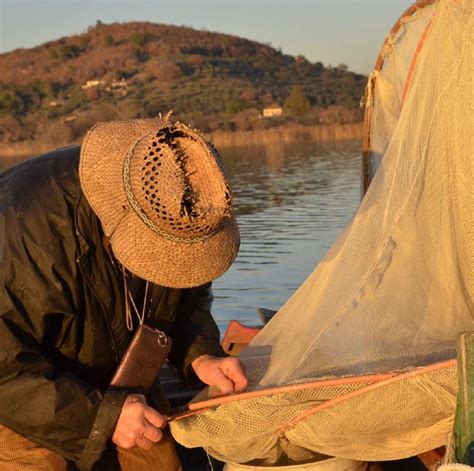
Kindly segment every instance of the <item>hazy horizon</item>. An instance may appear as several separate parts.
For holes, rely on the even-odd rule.
[[[187,26],[230,34],[270,44],[288,54],[294,55],[301,54],[313,62],[319,61],[327,65],[346,64],[351,70],[366,74],[372,70],[379,49],[387,32],[400,15],[412,2],[404,0],[330,0],[279,0],[268,0],[252,1],[246,0],[192,1],[178,0],[172,1],[90,0],[0,0],[0,54],[16,49],[33,47],[49,41],[85,31],[99,20],[105,23],[137,21],[144,21]]]

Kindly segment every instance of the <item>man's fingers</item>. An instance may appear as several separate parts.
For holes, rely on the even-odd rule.
[[[140,403],[146,405],[146,399],[144,395],[140,394],[129,394],[126,399],[125,404]]]
[[[145,412],[145,419],[154,426],[160,428],[161,428],[165,427],[166,423],[164,416],[151,407],[147,407],[146,411]]]
[[[243,378],[239,378],[234,380],[234,388],[235,392],[242,392],[247,388],[248,384],[248,382],[246,378],[244,376]]]
[[[149,449],[153,446],[154,442],[150,440],[143,435],[141,435],[136,438],[136,445],[141,448],[145,449]]]
[[[137,446],[147,449],[162,438],[162,432],[160,429],[166,425],[166,420],[160,413],[147,405],[145,397],[142,395],[130,394],[126,399],[124,403],[111,440],[118,446],[124,448],[130,448]]]
[[[193,361],[192,365],[198,377],[206,384],[218,387],[222,393],[227,394],[235,392],[240,392],[246,389],[248,382],[237,358],[218,358],[207,355],[203,355]]]
[[[149,423],[149,422],[145,421],[145,430],[144,437],[153,442],[156,443],[160,441],[163,435],[162,431],[158,428]]]
[[[216,377],[214,385],[218,387],[224,395],[225,394],[230,394],[234,392],[234,383],[229,379],[228,378],[225,373],[221,371],[219,375]]]
[[[224,372],[227,376],[233,383],[235,392],[240,392],[246,389],[248,385],[248,381],[244,373],[238,360],[234,358],[230,358],[226,359],[226,366],[225,364]]]

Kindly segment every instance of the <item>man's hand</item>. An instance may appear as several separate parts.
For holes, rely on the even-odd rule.
[[[162,437],[162,429],[166,424],[165,418],[155,410],[147,405],[144,395],[138,394],[132,394],[127,396],[122,408],[114,433],[111,440],[119,447],[127,449],[137,446],[147,449],[151,448],[153,444],[159,442]]]
[[[220,358],[207,355],[202,355],[192,362],[192,366],[199,379],[206,384],[212,386],[216,386],[220,389],[222,393],[227,394],[244,391],[247,386],[248,382],[238,360],[231,357]]]

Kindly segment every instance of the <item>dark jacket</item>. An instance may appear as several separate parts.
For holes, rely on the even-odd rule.
[[[113,390],[107,386],[131,339],[125,323],[122,271],[104,246],[101,225],[81,192],[78,175],[79,147],[69,147],[21,163],[0,175],[0,422],[14,431],[60,454],[83,469],[90,469],[101,455],[114,430],[126,392]],[[173,339],[172,361],[184,373],[194,359],[205,353],[221,355],[218,329],[209,312],[209,285],[193,289],[179,290],[153,285],[146,323],[167,332]]]

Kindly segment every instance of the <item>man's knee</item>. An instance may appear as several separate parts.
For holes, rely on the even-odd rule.
[[[0,471],[67,471],[67,462],[62,456],[23,437],[4,426],[0,424]]]

